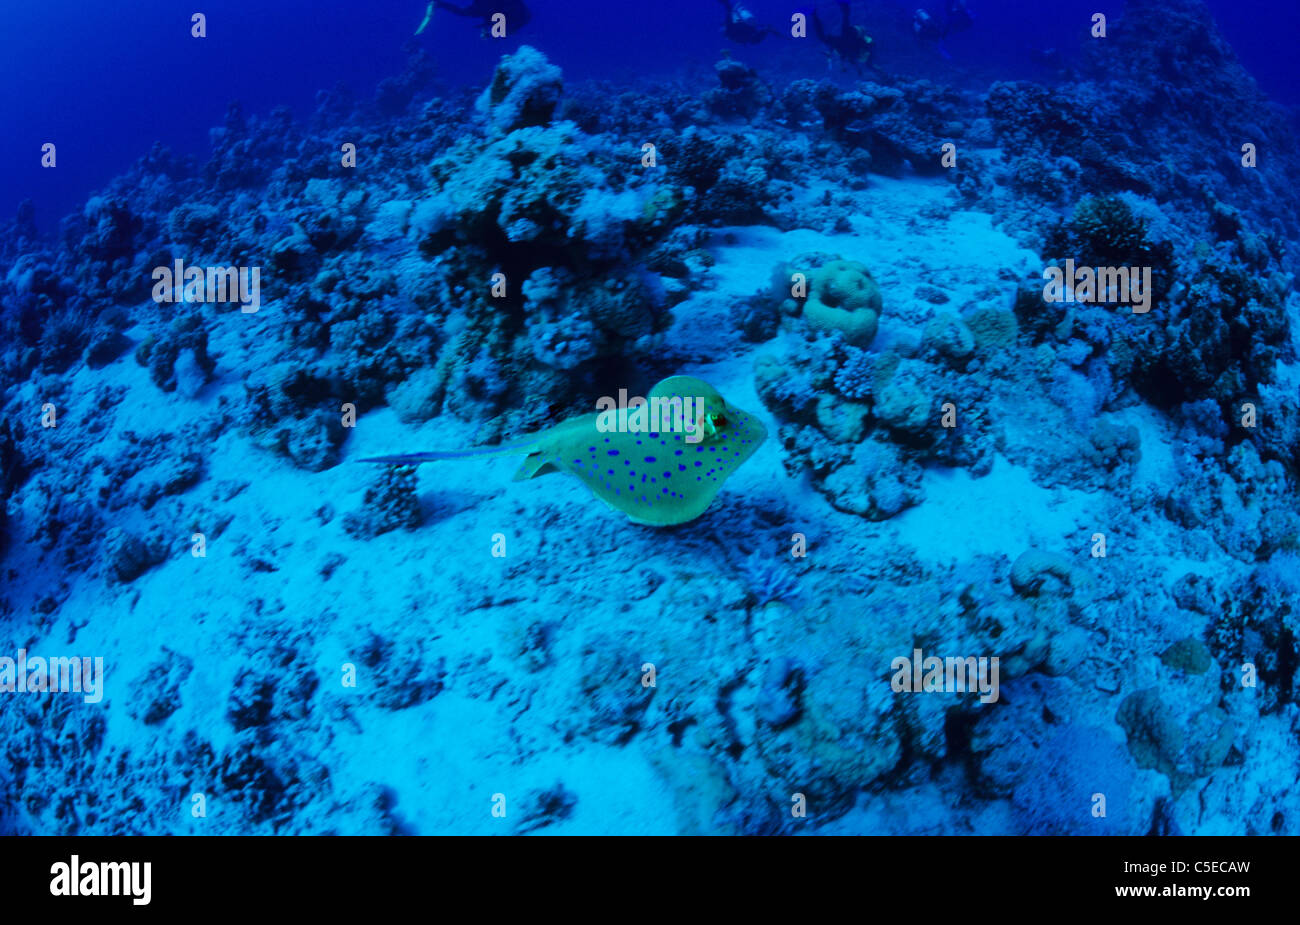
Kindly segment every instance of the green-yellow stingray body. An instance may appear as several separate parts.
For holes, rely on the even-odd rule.
[[[514,479],[518,481],[559,470],[580,479],[597,498],[637,523],[652,526],[669,526],[686,523],[701,516],[710,506],[726,479],[754,454],[767,435],[759,419],[732,405],[703,380],[689,376],[672,376],[653,386],[649,399],[703,399],[703,408],[694,433],[650,431],[608,431],[600,429],[601,414],[585,415],[567,420],[508,447],[492,447],[446,452],[413,453],[369,458],[362,462],[410,464],[474,456],[525,455]]]

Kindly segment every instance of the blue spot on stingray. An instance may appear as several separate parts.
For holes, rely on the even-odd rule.
[[[650,439],[657,439],[659,438],[659,434],[653,432],[648,435]]]
[[[701,461],[696,461],[694,465],[696,466],[694,467],[699,467],[703,466]]]
[[[680,472],[681,471],[686,471],[686,466],[683,464],[679,464],[678,468]]]
[[[613,456],[618,456],[620,451],[615,450],[608,450],[606,455]]]
[[[656,458],[652,456],[648,456],[644,458],[644,462],[651,463],[656,463]]]

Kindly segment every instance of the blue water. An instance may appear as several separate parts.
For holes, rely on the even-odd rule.
[[[10,215],[24,197],[36,202],[38,225],[48,231],[92,189],[131,164],[155,142],[201,157],[207,150],[209,127],[220,125],[229,102],[239,100],[249,114],[287,105],[300,119],[312,109],[317,92],[343,82],[362,95],[403,66],[403,48],[424,14],[420,0],[365,5],[291,0],[266,5],[217,1],[206,8],[210,26],[206,39],[189,38],[188,15],[166,0],[141,0],[111,5],[53,0],[38,6],[15,4],[0,42],[0,100],[7,142],[0,153],[0,215]],[[543,48],[571,79],[673,79],[707,70],[727,43],[718,35],[721,8],[708,0],[665,0],[651,4],[617,4],[595,0],[566,0],[554,3],[538,2],[535,17],[520,36],[485,45],[470,22],[441,15],[417,42],[434,58],[438,80],[450,85],[480,84],[490,72],[497,53],[526,40]],[[892,47],[880,42],[879,59],[915,70],[929,66],[957,80],[970,69],[1007,76],[1042,76],[1026,50],[1052,46],[1070,54],[1096,5],[1085,0],[980,0],[972,5],[978,28],[948,41],[951,63],[931,61],[907,39],[914,2],[855,2],[855,21],[891,37]],[[1229,40],[1260,84],[1279,102],[1300,105],[1300,75],[1287,43],[1300,34],[1300,8],[1285,2],[1215,2],[1210,5]],[[735,54],[769,74],[825,74],[820,52],[783,50],[770,43],[759,50],[732,48]],[[788,18],[790,5],[768,0],[754,0],[748,6],[758,19],[777,24]],[[53,139],[63,152],[56,172],[39,168],[39,146]],[[834,5],[823,2],[828,21],[835,21]]]

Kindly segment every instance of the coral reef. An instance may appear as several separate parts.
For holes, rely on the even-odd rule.
[[[28,201],[0,231],[0,652],[102,653],[114,683],[103,701],[4,694],[0,821],[5,831],[76,834],[540,832],[1186,834],[1300,834],[1294,743],[1300,688],[1300,440],[1295,127],[1253,82],[1198,0],[1130,0],[1106,42],[1091,42],[1047,83],[925,60],[903,76],[884,61],[865,79],[775,66],[765,48],[659,74],[597,80],[528,44],[484,62],[475,86],[453,85],[419,46],[371,95],[326,89],[306,120],[231,104],[203,160],[155,146],[43,235]],[[599,396],[646,393],[667,376],[700,377],[737,401],[700,424],[770,435],[706,514],[651,532],[580,498],[571,478],[511,485],[523,438],[590,411]],[[1066,265],[1150,269],[1149,307],[1047,298],[1043,273]],[[261,269],[260,310],[198,296],[155,302],[152,273],[175,265]],[[400,449],[442,451],[432,466],[367,469],[355,461]],[[961,686],[911,676],[912,659],[932,656],[973,672]],[[504,821],[486,808],[499,791],[510,808]],[[202,795],[209,815],[177,811]],[[610,436],[630,456],[640,437]]]

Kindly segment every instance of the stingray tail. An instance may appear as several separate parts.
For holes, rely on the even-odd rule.
[[[463,450],[418,452],[363,458],[358,462],[397,465],[417,465],[429,462],[470,458],[481,458],[532,453],[536,444],[529,442],[493,447],[480,447]]]

